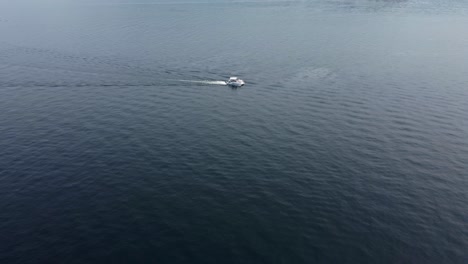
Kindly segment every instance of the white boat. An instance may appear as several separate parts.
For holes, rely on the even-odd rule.
[[[244,85],[245,83],[245,82],[237,77],[230,77],[228,81],[226,81],[226,85],[233,87],[240,87]]]

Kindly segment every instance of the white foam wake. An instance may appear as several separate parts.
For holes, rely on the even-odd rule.
[[[202,84],[217,85],[226,85],[226,82],[224,81],[218,81],[202,80],[176,80],[182,82],[198,83]]]

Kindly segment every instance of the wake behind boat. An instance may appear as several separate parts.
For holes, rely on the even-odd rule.
[[[245,82],[237,77],[230,77],[228,81],[226,81],[226,85],[233,87],[240,87],[245,85]]]

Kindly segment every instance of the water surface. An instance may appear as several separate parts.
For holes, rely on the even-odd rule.
[[[0,259],[2,263],[461,263],[467,263],[468,233],[468,121],[468,4],[463,1],[204,1],[181,2],[113,0],[91,1],[0,1],[0,194]],[[219,84],[230,76],[241,76],[248,85],[236,90]]]

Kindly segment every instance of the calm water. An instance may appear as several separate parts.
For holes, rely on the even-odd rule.
[[[0,1],[0,263],[468,263],[468,2],[435,0],[395,1],[229,1],[183,2],[142,0],[62,1]],[[236,74],[248,83],[243,89],[231,89],[218,82]]]

